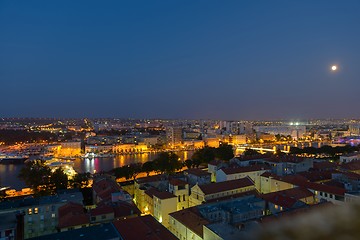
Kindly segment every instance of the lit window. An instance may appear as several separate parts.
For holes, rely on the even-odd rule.
[[[34,208],[34,213],[37,214],[38,214],[38,208]]]
[[[52,213],[52,218],[55,218],[55,213]]]
[[[32,213],[32,208],[29,208],[28,210],[28,214],[31,215]]]

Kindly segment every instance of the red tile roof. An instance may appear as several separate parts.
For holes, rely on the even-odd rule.
[[[158,182],[166,180],[166,177],[163,175],[153,175],[155,176],[150,176],[139,178],[138,177],[135,181],[140,184],[145,183]]]
[[[323,161],[319,162],[315,162],[313,163],[313,167],[314,169],[327,170],[336,169],[338,165],[334,162],[326,161]]]
[[[165,199],[177,197],[173,194],[168,192],[164,192],[157,190],[159,189],[153,188],[151,188],[147,190],[146,189],[145,194],[152,198],[155,196],[156,197],[161,199]]]
[[[274,174],[266,173],[260,175],[266,177],[272,176],[271,177],[280,181],[286,182],[300,187],[304,187],[308,189],[325,192],[337,195],[342,196],[345,194],[346,190],[343,188],[332,186],[326,186],[328,185],[312,182],[310,182],[305,178],[300,175],[290,175],[282,177],[278,176]]]
[[[277,194],[269,194],[271,195],[266,194],[261,197],[268,202],[270,202],[274,204],[288,209],[292,208],[297,201],[296,199],[289,197]]]
[[[176,196],[169,192],[165,192],[164,190],[163,192],[157,191],[159,192],[155,192],[154,196],[160,199],[163,199],[176,198]]]
[[[177,238],[167,229],[157,221],[151,216],[147,214],[147,216],[138,217],[121,220],[114,221],[113,224],[121,236],[122,239],[127,240],[143,239],[146,240],[164,240],[162,239],[171,240],[177,240]]]
[[[296,200],[300,200],[309,197],[313,197],[314,195],[314,193],[313,193],[306,188],[302,187],[296,187],[289,189],[265,194],[261,195],[265,197],[270,197],[278,195],[281,196],[292,198]]]
[[[236,189],[238,189],[246,187],[254,186],[254,183],[250,178],[246,177],[244,178],[229,181],[214,183],[212,183],[204,185],[199,185],[199,187],[205,195],[207,195],[222,192],[231,190]]]
[[[145,194],[151,197],[155,196],[156,197],[160,199],[162,199],[175,198],[176,196],[169,192],[163,191],[159,191],[159,190],[155,188],[151,188],[147,190],[146,189]]]
[[[360,170],[360,161],[351,161],[353,162],[345,163],[340,165],[341,168],[349,171],[355,171]]]
[[[188,183],[182,180],[176,178],[172,178],[171,180],[170,178],[169,184],[173,185],[174,186],[184,186],[188,184]]]
[[[83,225],[86,225],[90,223],[90,218],[88,214],[84,213],[78,214],[79,213],[72,214],[74,213],[69,213],[64,216],[60,217],[59,216],[58,227],[58,228],[63,229],[61,228],[66,228]]]
[[[298,173],[300,175],[306,178],[308,181],[313,182],[323,181],[327,180],[331,180],[332,178],[332,174],[337,172],[333,170],[328,171],[324,170],[322,171],[310,171]]]
[[[114,180],[106,178],[102,178],[102,179],[95,181],[93,185],[93,190],[98,197],[102,200],[107,200],[111,199],[111,193],[117,192],[121,191],[121,188]]]
[[[85,213],[83,205],[77,203],[69,202],[63,206],[58,209],[58,214],[59,218],[58,225],[59,228],[66,228],[74,226],[85,225],[90,223],[90,219],[89,215]]]
[[[308,188],[308,189],[312,189],[312,190],[324,192],[340,196],[344,196],[344,195],[346,191],[344,188],[334,186],[330,186],[325,184],[316,183],[308,182],[299,182],[296,185]]]
[[[341,174],[342,174],[349,178],[349,179],[356,180],[360,180],[360,174],[355,173],[351,172],[341,172]]]
[[[128,203],[126,202],[120,201],[116,203],[115,203],[113,207],[115,216],[115,218],[122,218],[135,215],[139,216],[141,213],[141,211],[133,204]]]
[[[168,214],[172,217],[192,231],[198,235],[198,236],[203,237],[203,226],[209,224],[210,222],[204,218],[199,214],[197,212],[194,207],[182,210],[172,213]]]
[[[103,206],[98,206],[97,208],[93,209],[90,210],[90,215],[93,216],[103,215],[107,214],[114,213],[114,209],[110,206],[106,205],[101,205]]]

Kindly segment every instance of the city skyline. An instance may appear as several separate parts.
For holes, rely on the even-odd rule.
[[[126,3],[112,2],[101,5],[95,1],[51,3],[44,1],[18,3],[4,0],[0,4],[0,27],[3,33],[0,37],[0,77],[3,90],[0,99],[2,104],[1,117],[91,117],[151,118],[232,119],[254,120],[324,118],[360,118],[359,113],[353,113],[357,105],[357,90],[360,86],[358,79],[360,71],[356,65],[360,51],[360,31],[358,27],[360,3],[356,1],[341,2],[337,1],[269,2],[248,3],[232,1],[221,4],[215,1],[183,2],[138,2]],[[331,70],[333,65],[339,66],[335,72]]]

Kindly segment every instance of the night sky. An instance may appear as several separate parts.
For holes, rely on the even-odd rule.
[[[254,1],[183,1],[87,1],[10,1],[1,0],[0,5],[0,117],[109,117],[246,119],[323,118],[360,117],[359,105],[360,73],[360,0],[334,1]],[[340,67],[335,73],[331,71],[333,63]]]

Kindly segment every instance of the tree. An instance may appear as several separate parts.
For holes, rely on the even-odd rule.
[[[247,147],[243,153],[244,156],[254,156],[262,154],[258,151],[248,148]]]
[[[276,134],[275,137],[276,141],[280,141],[281,139],[281,135],[280,134]]]
[[[36,194],[40,194],[40,195],[49,193],[50,189],[49,190],[51,171],[49,167],[45,165],[45,161],[39,160],[34,160],[36,161],[31,161],[25,164],[25,166],[20,170],[19,177],[21,179],[26,183],[26,185],[30,186]]]
[[[150,172],[154,171],[154,162],[152,161],[149,161],[145,162],[142,166],[142,172],[146,172],[148,177],[150,173]]]
[[[274,155],[278,156],[282,156],[287,155],[278,148],[276,148],[275,152],[274,150]]]
[[[193,165],[193,161],[190,159],[185,160],[185,164],[184,162],[185,165],[188,169],[192,167]]]
[[[202,163],[208,163],[213,160],[215,159],[215,148],[209,147],[204,147],[204,148],[197,150],[196,150],[192,156],[192,160],[198,162],[196,163],[200,163],[199,165]]]
[[[289,154],[301,154],[303,152],[300,148],[296,147],[290,147]]]
[[[65,189],[67,189],[69,181],[68,182],[68,177],[64,171],[61,167],[59,167],[53,172],[52,173],[50,177],[50,181],[53,186],[54,186],[56,190]]]
[[[142,164],[140,163],[134,163],[129,165],[129,178],[127,178],[127,179],[131,178],[129,179],[135,179],[137,175],[141,172],[142,172]]]
[[[162,152],[164,153],[160,153],[158,157],[154,160],[155,168],[155,170],[159,171],[161,173],[172,173],[179,169],[181,169],[182,165],[180,161],[179,162],[179,158],[175,153],[171,152],[171,153],[166,152]]]
[[[223,160],[227,161],[233,158],[234,156],[234,151],[232,146],[227,144],[221,144],[215,151],[215,157],[221,160]]]
[[[76,188],[83,188],[88,186],[89,185],[89,181],[91,177],[91,175],[88,171],[87,173],[77,173],[69,182],[71,187]]]

